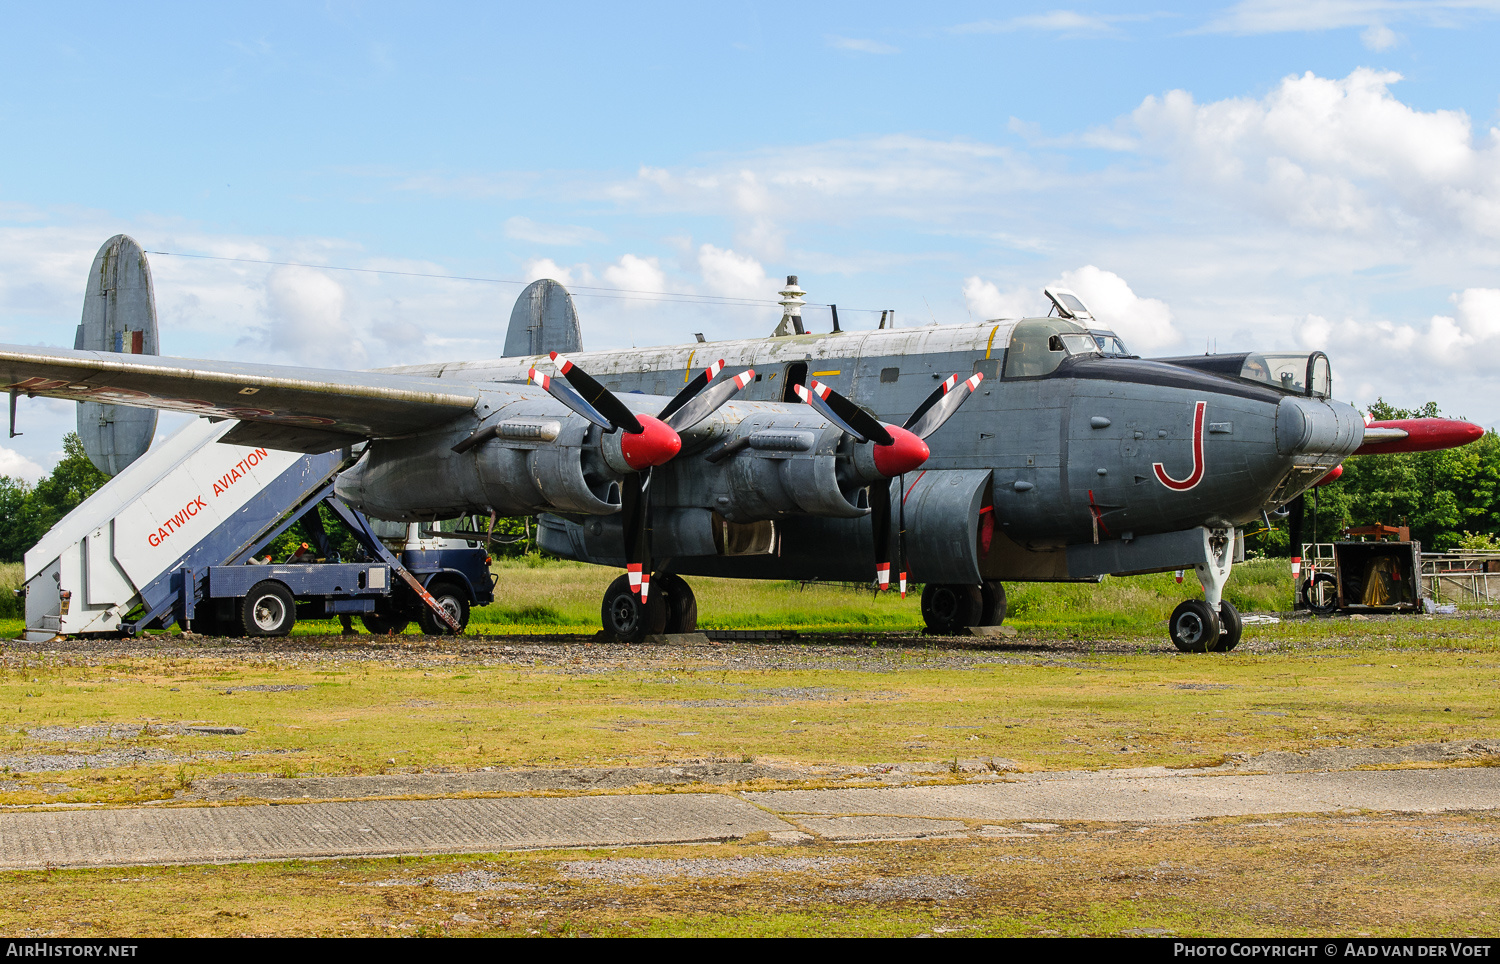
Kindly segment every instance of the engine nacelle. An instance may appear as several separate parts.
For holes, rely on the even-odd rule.
[[[604,461],[600,429],[575,414],[557,414],[557,406],[549,400],[511,396],[507,393],[487,393],[475,415],[457,420],[447,431],[416,438],[373,441],[358,463],[338,477],[335,494],[369,515],[393,521],[423,521],[493,511],[503,516],[526,515],[547,511],[603,516],[620,511],[620,476]]]
[[[748,404],[749,410],[722,442],[702,454],[714,469],[701,474],[713,497],[705,503],[730,522],[743,523],[795,515],[852,518],[869,514],[864,482],[849,474],[846,438],[840,430],[802,412],[780,412]],[[672,467],[681,474],[693,472],[679,462]]]

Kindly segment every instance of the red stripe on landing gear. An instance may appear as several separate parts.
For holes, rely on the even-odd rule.
[[[1169,476],[1160,462],[1153,463],[1153,470],[1158,480],[1165,486],[1175,491],[1186,491],[1195,487],[1202,479],[1205,473],[1204,445],[1203,441],[1206,401],[1197,401],[1195,405],[1193,432],[1193,462],[1191,474],[1185,479],[1179,480]]]

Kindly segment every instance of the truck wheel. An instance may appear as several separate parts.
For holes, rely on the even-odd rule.
[[[1204,653],[1217,646],[1221,635],[1221,627],[1218,615],[1204,600],[1192,599],[1183,602],[1174,610],[1169,622],[1169,633],[1171,640],[1178,650],[1184,652]]]
[[[409,623],[408,618],[376,613],[365,613],[361,618],[362,623],[369,633],[380,636],[389,635],[399,635],[405,630]]]
[[[949,635],[963,628],[979,624],[983,603],[983,596],[979,587],[955,584],[929,584],[924,587],[921,603],[922,614],[929,632],[936,635]]]
[[[242,601],[240,609],[240,622],[247,636],[285,636],[290,632],[296,621],[295,603],[293,595],[286,585],[274,580],[265,580],[255,585]]]
[[[670,573],[655,577],[652,581],[652,593],[660,592],[666,607],[665,633],[676,634],[696,632],[698,615],[695,596],[689,584],[680,577]]]
[[[652,635],[661,634],[665,629],[667,618],[666,604],[660,592],[650,593],[647,604],[643,606],[637,596],[631,592],[628,577],[623,575],[612,582],[604,595],[601,616],[604,632],[622,643],[637,643]]]
[[[1302,584],[1302,599],[1307,609],[1318,615],[1328,615],[1334,612],[1338,604],[1336,579],[1332,574],[1320,571]]]
[[[446,580],[428,585],[427,590],[434,599],[458,624],[460,633],[466,628],[470,614],[470,605],[466,593],[458,586]],[[422,603],[418,616],[418,624],[426,635],[453,635],[453,630],[443,622],[431,608]]]
[[[983,626],[998,626],[1002,624],[1006,614],[1006,597],[1002,584],[998,582],[986,581],[981,586],[982,608],[978,625]]]

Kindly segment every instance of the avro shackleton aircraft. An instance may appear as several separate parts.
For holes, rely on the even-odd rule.
[[[145,254],[122,235],[106,243],[96,259],[76,350],[0,346],[0,384],[18,393],[240,420],[223,441],[312,453],[349,447],[357,460],[338,477],[337,495],[376,519],[413,522],[477,515],[540,515],[540,546],[556,555],[628,569],[605,594],[602,611],[606,630],[625,640],[695,628],[697,607],[684,575],[867,582],[921,582],[923,618],[936,633],[1001,621],[1005,581],[1095,581],[1106,575],[1194,569],[1205,593],[1180,605],[1168,622],[1172,641],[1184,651],[1224,651],[1239,642],[1242,622],[1221,591],[1242,544],[1236,528],[1279,511],[1358,452],[1457,446],[1481,434],[1464,422],[1368,425],[1351,405],[1333,400],[1330,364],[1323,353],[1244,353],[1150,360],[1131,355],[1117,337],[1090,328],[1087,311],[1070,292],[1048,290],[1056,315],[971,324],[804,334],[796,279],[789,279],[782,325],[773,337],[585,354],[570,297],[555,281],[535,282],[518,298],[502,358],[356,372],[154,356],[155,319]],[[85,439],[96,462],[118,465],[144,450],[138,415],[111,436],[96,409]]]

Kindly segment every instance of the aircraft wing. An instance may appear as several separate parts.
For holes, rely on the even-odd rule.
[[[189,412],[207,416],[242,420],[224,441],[320,453],[365,439],[409,435],[433,428],[473,409],[479,398],[479,387],[422,376],[185,359],[146,355],[0,345],[0,388],[14,395],[41,396]]]

